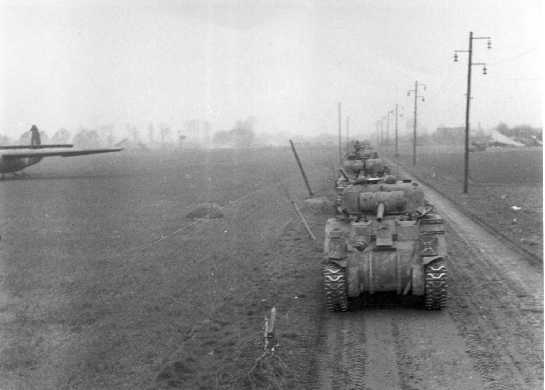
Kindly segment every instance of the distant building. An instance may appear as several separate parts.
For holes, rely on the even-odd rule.
[[[465,127],[461,126],[457,127],[449,127],[443,126],[437,128],[432,137],[435,142],[443,144],[463,144],[465,137]]]

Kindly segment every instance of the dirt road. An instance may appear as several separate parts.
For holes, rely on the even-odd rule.
[[[318,377],[315,388],[330,389],[537,389],[543,388],[543,290],[541,269],[531,266],[526,259],[458,211],[454,205],[429,188],[425,188],[426,196],[442,214],[448,223],[449,251],[449,306],[444,312],[427,312],[406,305],[374,306],[348,313],[323,313],[320,333],[321,347],[316,366]]]

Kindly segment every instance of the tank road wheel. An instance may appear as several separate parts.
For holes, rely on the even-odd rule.
[[[323,274],[324,288],[328,310],[333,311],[347,311],[348,307],[348,302],[345,272],[344,268],[341,267],[334,263],[328,263],[323,266]]]
[[[425,286],[424,305],[426,310],[441,310],[446,306],[447,296],[447,268],[445,260],[439,260],[425,266]]]

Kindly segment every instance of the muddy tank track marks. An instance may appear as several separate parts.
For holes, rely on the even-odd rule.
[[[424,306],[426,310],[440,310],[445,308],[447,300],[447,267],[444,260],[439,260],[426,266],[425,271],[425,289]]]
[[[333,311],[348,311],[348,299],[346,289],[345,269],[333,263],[328,263],[323,266],[323,274],[324,288],[328,310]]]

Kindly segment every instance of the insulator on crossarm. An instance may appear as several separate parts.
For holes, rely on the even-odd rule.
[[[483,68],[483,75],[487,75],[487,68],[485,65]]]
[[[456,52],[454,54],[454,62],[458,62],[458,56]]]

